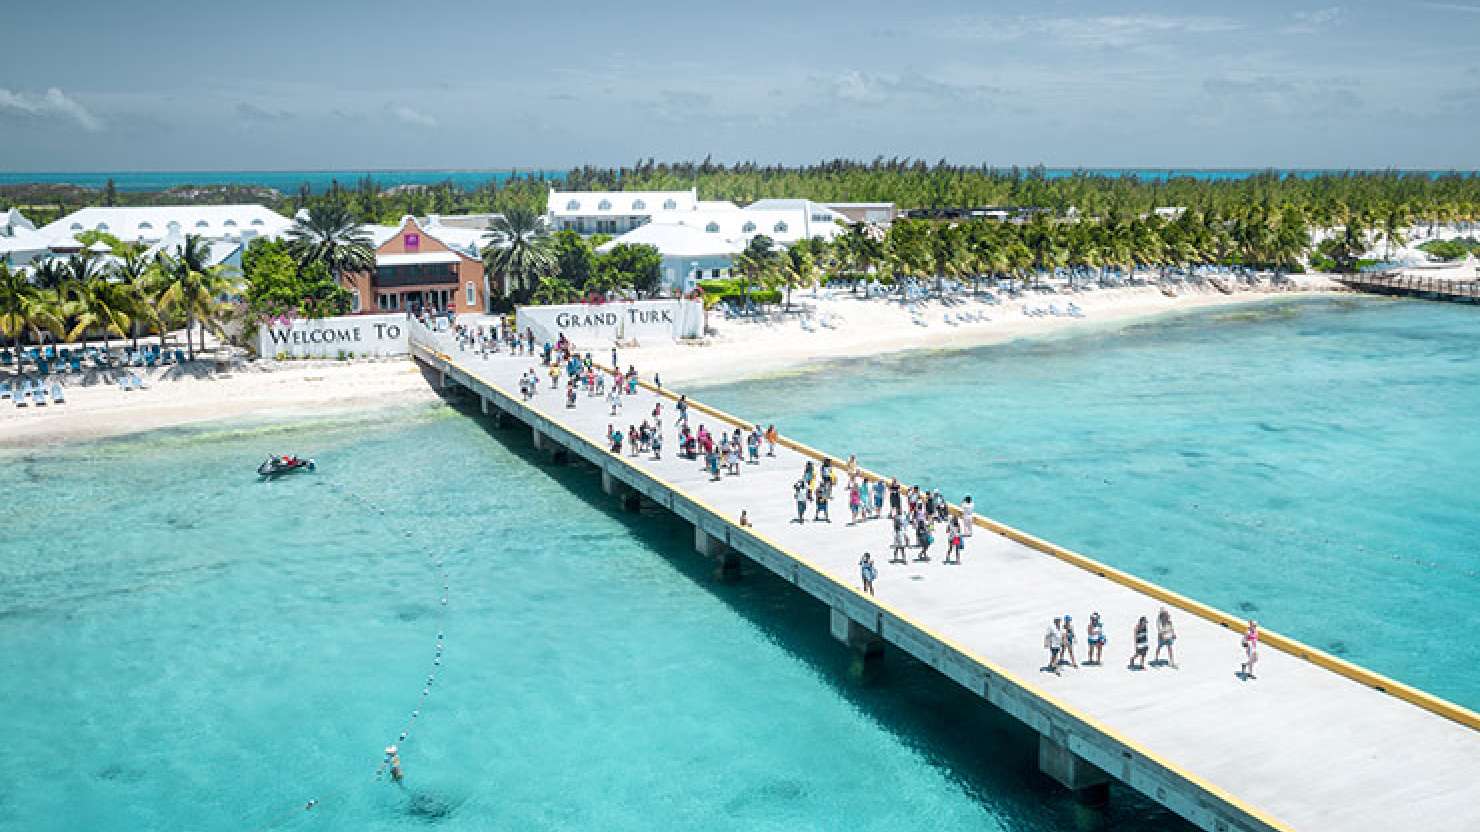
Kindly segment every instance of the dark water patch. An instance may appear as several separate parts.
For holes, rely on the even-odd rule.
[[[1171,574],[1171,569],[1164,565],[1153,565],[1150,570],[1154,575],[1161,576],[1165,576]]]
[[[408,816],[424,823],[433,824],[442,822],[454,814],[461,801],[443,793],[428,790],[412,792],[404,810]]]
[[[1342,641],[1333,641],[1326,645],[1325,650],[1333,655],[1342,656],[1349,654],[1349,647]]]
[[[1237,607],[1241,612],[1250,613],[1256,612],[1260,609],[1254,602],[1246,600],[1238,602]]]
[[[112,763],[101,768],[95,772],[95,777],[100,780],[125,784],[133,784],[144,780],[144,770],[120,763]]]
[[[1258,428],[1266,432],[1275,433],[1281,433],[1287,430],[1265,421],[1260,421],[1256,423]]]
[[[397,619],[404,622],[412,622],[420,620],[427,616],[433,610],[425,605],[413,604],[399,605],[395,611]]]
[[[197,520],[190,518],[171,516],[165,519],[165,524],[173,529],[180,530],[194,530],[200,526]]]
[[[752,785],[743,789],[725,804],[726,814],[741,814],[760,808],[768,812],[772,811],[777,804],[796,802],[805,798],[809,791],[805,783],[791,778],[779,778]]]

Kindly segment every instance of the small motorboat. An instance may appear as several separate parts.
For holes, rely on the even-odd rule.
[[[271,478],[285,474],[303,471],[314,471],[316,467],[314,460],[290,455],[278,456],[274,455],[268,458],[258,466],[257,473],[264,478]]]

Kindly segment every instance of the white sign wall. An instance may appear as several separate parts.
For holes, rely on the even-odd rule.
[[[700,301],[667,299],[669,300],[619,301],[601,304],[580,304],[520,307],[517,314],[517,325],[520,332],[531,328],[540,340],[553,342],[562,332],[579,346],[610,344],[618,340],[640,342],[702,337],[704,317]]]
[[[341,355],[358,357],[408,355],[408,320],[404,314],[382,315],[359,315],[317,319],[295,319],[287,323],[273,321],[263,324],[259,331],[259,355],[267,359],[280,354],[297,357],[337,358]]]

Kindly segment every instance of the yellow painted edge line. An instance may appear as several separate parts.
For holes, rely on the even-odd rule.
[[[1329,654],[1293,638],[1261,627],[1261,642],[1296,657],[1474,730],[1480,730],[1480,713],[1377,672]],[[1062,547],[1006,524],[978,514],[974,516],[974,524],[1029,547],[1173,606],[1181,610],[1240,633],[1246,625],[1246,620],[1069,549]],[[829,459],[841,463],[844,458],[824,453],[792,439],[779,436],[777,443],[818,461]],[[747,429],[755,425],[711,406],[689,399],[687,404],[696,410]],[[639,379],[640,386],[671,399],[677,400],[679,395]],[[888,480],[881,475],[860,467],[860,473],[866,480]],[[951,503],[950,512],[959,516],[960,508]]]
[[[940,643],[1079,721],[1251,817],[1275,829],[1293,831],[1291,827],[1268,812],[1252,805],[1220,787],[1153,752],[1039,687],[1004,669],[888,604],[869,596],[847,583],[839,581],[809,559],[752,529],[743,529],[731,521],[732,529],[749,535],[808,568],[823,579],[873,605]],[[646,476],[720,519],[725,519],[728,515],[704,500],[662,478],[643,471]],[[524,407],[550,421],[607,456],[630,468],[636,468],[607,449],[592,443],[563,421],[527,403],[520,403]],[[508,392],[474,372],[459,366],[462,372],[513,401]],[[708,406],[699,406],[703,411],[745,427],[750,424]],[[645,388],[671,398],[677,397],[643,382]]]

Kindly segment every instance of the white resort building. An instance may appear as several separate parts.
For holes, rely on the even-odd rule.
[[[700,279],[728,277],[734,256],[745,249],[752,238],[763,235],[783,247],[804,239],[819,238],[831,240],[843,231],[850,219],[828,206],[803,199],[763,199],[743,207],[724,200],[698,200],[696,191],[628,191],[604,192],[551,190],[547,202],[547,219],[552,230],[569,230],[586,235],[601,233],[615,236],[597,249],[604,252],[619,244],[653,245],[663,257],[662,278],[664,288],[685,293]]]
[[[174,234],[181,236],[193,234],[208,240],[235,240],[244,243],[257,236],[276,238],[282,236],[292,224],[291,220],[264,206],[255,204],[231,205],[123,207],[92,207],[80,209],[38,230],[54,242],[65,242],[66,238],[88,231],[106,232],[124,242],[156,243]]]

